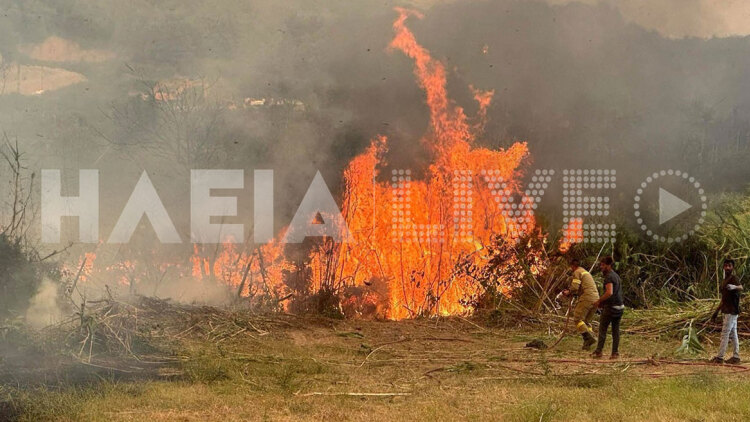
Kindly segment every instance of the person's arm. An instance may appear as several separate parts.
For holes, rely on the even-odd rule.
[[[581,283],[581,281],[577,278],[575,272],[569,283],[567,288],[562,291],[562,294],[566,297],[570,296],[571,294],[573,295],[577,295],[580,289]]]
[[[606,301],[607,299],[613,295],[613,283],[609,283],[605,284],[605,291],[604,293],[594,304],[595,307],[598,308],[602,302]]]
[[[736,284],[727,284],[727,288],[730,290],[743,290],[743,286],[740,284],[734,285]]]
[[[722,285],[720,291],[721,296],[720,301],[717,307],[713,313],[710,320],[715,321],[722,307],[723,303],[723,294],[721,294],[721,290],[725,289],[723,288],[728,288],[728,285],[724,286],[725,285]]]
[[[721,308],[721,300],[719,304],[717,307],[710,318],[711,321],[715,321],[718,315],[719,311]]]

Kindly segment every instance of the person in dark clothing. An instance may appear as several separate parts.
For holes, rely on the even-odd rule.
[[[593,358],[601,358],[607,335],[608,328],[611,323],[612,329],[612,348],[611,359],[619,358],[620,323],[624,308],[621,280],[619,276],[613,269],[614,259],[610,256],[605,256],[600,262],[600,268],[604,276],[603,286],[605,291],[594,306],[601,308],[601,314],[599,326],[599,334],[597,347],[593,354]]]
[[[719,311],[723,314],[723,321],[720,346],[717,356],[711,360],[715,363],[724,363],[724,357],[730,338],[733,343],[733,357],[727,360],[726,363],[733,364],[739,364],[741,361],[739,354],[739,343],[737,331],[737,321],[740,311],[740,293],[744,289],[733,273],[735,262],[731,259],[725,259],[723,266],[725,276],[721,286],[721,301],[718,307],[712,316],[712,321],[715,320]]]

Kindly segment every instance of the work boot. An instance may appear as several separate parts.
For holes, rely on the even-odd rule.
[[[610,357],[611,360],[614,360],[619,359],[619,353],[617,352],[613,352]]]
[[[719,356],[715,357],[709,362],[717,364],[722,364],[724,363],[724,359],[721,357],[717,357]]]
[[[582,350],[587,351],[589,351],[592,346],[596,343],[596,339],[594,338],[590,332],[586,332],[582,334],[583,339],[583,343]]]
[[[592,358],[597,359],[601,359],[602,357],[602,351],[598,350],[595,350],[592,355]]]
[[[738,357],[732,357],[725,362],[728,364],[737,365],[741,363],[741,359]]]

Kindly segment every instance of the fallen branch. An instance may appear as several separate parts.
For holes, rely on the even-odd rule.
[[[483,331],[487,331],[487,329],[473,322],[466,318],[459,316],[460,319],[478,328]]]
[[[296,393],[295,392],[295,396],[303,397],[314,396],[353,396],[357,397],[366,396],[382,397],[399,396],[409,396],[413,394],[411,393],[391,392],[379,393],[353,392],[343,392],[339,393],[333,392],[311,392],[302,394]]]
[[[362,367],[374,353],[386,346],[403,342],[410,341],[410,339],[404,338],[402,338],[402,339],[382,344],[371,351],[362,362],[358,367]]]

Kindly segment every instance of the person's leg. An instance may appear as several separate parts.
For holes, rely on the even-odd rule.
[[[581,335],[583,340],[582,350],[590,350],[591,346],[596,342],[592,334],[590,323],[593,313],[593,303],[585,301],[584,298],[580,298],[574,312],[574,317],[577,322],[576,326],[577,330]]]
[[[610,323],[610,316],[607,312],[603,312],[600,317],[598,340],[597,347],[595,351],[596,354],[601,354],[605,344],[608,327]]]
[[[576,328],[579,334],[583,334],[587,332],[586,320],[585,321],[588,310],[587,304],[579,298],[579,301],[576,305],[573,311],[573,318],[576,323]]]
[[[617,355],[619,352],[620,330],[620,322],[623,315],[613,316],[611,321],[612,327],[612,355]]]
[[[738,336],[737,327],[738,315],[730,315],[732,320],[731,331],[731,336],[733,343],[734,348],[733,353],[733,357],[739,358],[739,340]]]
[[[723,359],[727,348],[730,335],[731,326],[731,322],[730,315],[727,314],[723,314],[723,322],[721,336],[720,345],[718,353],[716,358]]]
[[[587,331],[592,334],[593,334],[593,330],[591,324],[591,323],[593,319],[596,314],[596,309],[593,305],[593,303],[592,302],[588,309],[588,311],[584,319],[584,321],[587,327]]]

